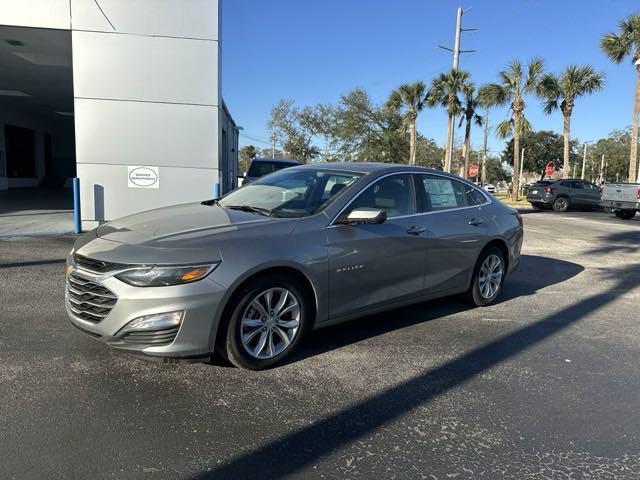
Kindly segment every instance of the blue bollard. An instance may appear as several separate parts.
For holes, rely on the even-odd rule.
[[[213,188],[213,197],[214,199],[218,199],[220,196],[220,187],[218,182],[215,182]]]
[[[79,178],[75,177],[73,179],[73,194],[74,216],[74,227],[75,233],[82,233],[81,224],[80,199],[80,185]]]

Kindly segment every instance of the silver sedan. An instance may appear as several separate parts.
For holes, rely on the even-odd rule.
[[[389,164],[361,163],[303,165],[276,172],[215,200],[179,205],[140,213],[105,224],[79,238],[68,258],[65,303],[72,324],[88,335],[121,350],[168,359],[206,359],[215,352],[241,368],[262,369],[274,366],[294,351],[308,331],[421,301],[465,292],[472,303],[483,307],[497,300],[506,275],[518,266],[523,236],[522,218],[515,211],[461,178],[430,169]]]

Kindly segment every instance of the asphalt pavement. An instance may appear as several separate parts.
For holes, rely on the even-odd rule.
[[[525,241],[521,269],[507,280],[500,303],[484,309],[470,309],[458,296],[416,305],[315,332],[288,365],[265,372],[249,372],[219,365],[154,363],[116,352],[76,331],[68,323],[63,307],[64,259],[74,240],[73,236],[0,239],[0,479],[269,479],[273,478],[434,479],[639,479],[640,467],[640,219],[624,222],[603,213],[568,213],[538,212],[525,214]]]

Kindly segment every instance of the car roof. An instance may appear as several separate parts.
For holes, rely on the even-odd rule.
[[[390,173],[399,171],[403,171],[425,173],[435,173],[458,178],[457,176],[446,173],[439,170],[417,166],[413,166],[405,164],[374,162],[320,162],[304,164],[296,168],[306,169],[307,168],[314,168],[332,170],[337,170],[355,172],[368,174],[373,173],[385,172]]]
[[[257,157],[252,160],[252,162],[258,161],[261,162],[268,162],[275,163],[273,162],[283,163],[287,163],[293,165],[299,165],[302,163],[298,161],[293,159],[278,158],[264,157]]]

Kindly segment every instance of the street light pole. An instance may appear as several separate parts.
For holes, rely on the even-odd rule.
[[[585,168],[586,164],[587,148],[587,143],[585,142],[584,144],[583,157],[581,175],[581,179],[584,180],[585,178]]]

